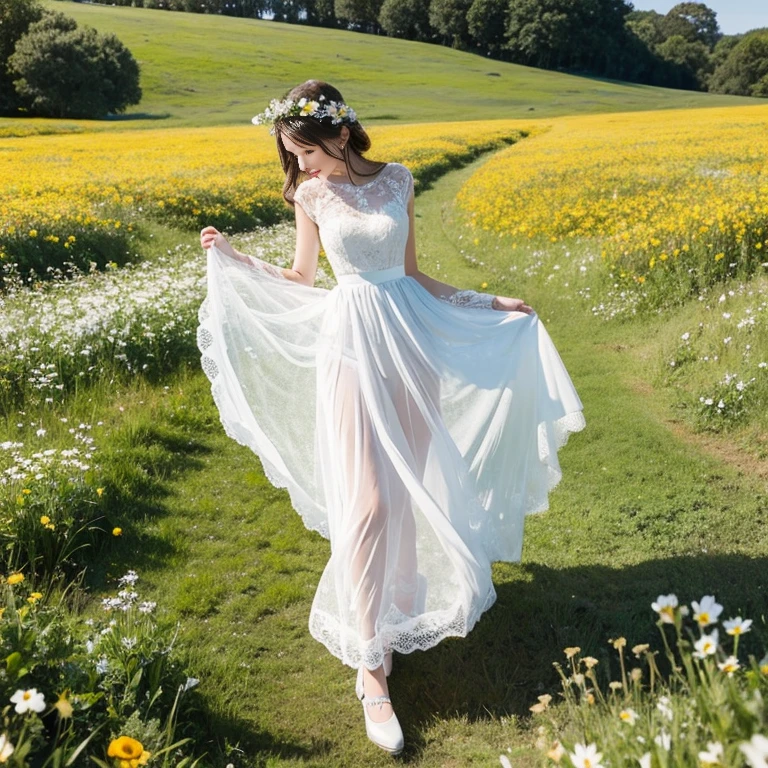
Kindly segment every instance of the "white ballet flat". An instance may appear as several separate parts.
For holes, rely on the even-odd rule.
[[[401,727],[395,713],[387,720],[383,722],[376,722],[370,719],[367,707],[383,703],[392,703],[389,696],[378,696],[369,699],[365,698],[362,679],[363,664],[358,669],[356,685],[356,694],[363,704],[367,737],[376,745],[393,755],[399,754],[404,746],[404,738]]]

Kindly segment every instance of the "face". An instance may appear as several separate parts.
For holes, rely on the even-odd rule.
[[[309,145],[305,146],[299,145],[292,141],[286,136],[282,134],[281,139],[286,150],[296,156],[300,170],[313,177],[318,176],[325,179],[333,172],[338,170],[345,171],[345,166],[343,160],[338,160],[325,153],[319,145]],[[337,147],[346,141],[343,130],[342,134],[337,143]]]

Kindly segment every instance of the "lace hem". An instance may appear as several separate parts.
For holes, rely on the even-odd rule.
[[[536,514],[549,509],[549,494],[559,483],[562,478],[562,473],[556,461],[556,454],[567,442],[571,433],[580,431],[586,427],[586,421],[581,410],[567,414],[554,422],[550,422],[551,426],[551,432],[547,432],[547,422],[540,424],[538,429],[539,441],[539,457],[540,461],[547,464],[548,474],[546,486],[546,490],[543,495],[530,497],[526,500],[525,509],[525,514]],[[551,438],[554,437],[554,453],[550,452]],[[555,462],[549,463],[550,456],[555,456]]]
[[[264,474],[274,487],[287,489],[292,505],[301,517],[306,528],[317,532],[326,539],[331,539],[327,518],[317,521],[317,507],[302,500],[302,491],[295,483],[291,483],[267,458],[255,440],[243,435],[243,431],[237,429],[224,418],[225,405],[221,390],[223,384],[219,376],[219,364],[221,352],[217,348],[214,335],[209,327],[211,321],[209,307],[209,300],[207,295],[198,309],[197,346],[201,353],[201,365],[211,384],[211,392],[219,414],[221,423],[227,435],[240,444],[251,449],[258,457],[261,462]]]
[[[385,654],[392,650],[405,654],[418,650],[427,650],[448,637],[466,637],[484,612],[496,602],[497,594],[492,583],[480,607],[465,616],[464,605],[456,604],[447,610],[422,613],[415,617],[408,617],[392,605],[382,621],[380,630],[372,640],[361,643],[356,632],[348,627],[342,626],[336,617],[313,606],[309,618],[309,630],[311,635],[325,646],[331,654],[347,665],[357,669],[361,664],[372,670],[383,664]],[[420,582],[424,576],[419,575]]]
[[[496,297],[490,294],[477,292],[473,290],[460,290],[448,296],[439,296],[440,299],[456,306],[471,308],[493,309],[493,302]]]

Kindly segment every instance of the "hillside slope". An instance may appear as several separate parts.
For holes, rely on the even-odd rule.
[[[243,123],[264,107],[270,98],[281,96],[290,86],[312,77],[336,83],[364,120],[413,122],[470,119],[549,117],[564,114],[760,103],[759,99],[705,94],[580,77],[496,61],[436,45],[357,33],[266,21],[79,3],[64,0],[43,0],[45,4],[103,32],[114,32],[129,48],[142,66],[143,101],[128,112],[130,126],[199,125]]]

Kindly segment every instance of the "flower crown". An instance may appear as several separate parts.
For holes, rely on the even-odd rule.
[[[271,123],[270,134],[275,134],[275,123],[280,119],[291,116],[307,116],[319,119],[330,117],[333,125],[345,122],[352,123],[357,121],[356,112],[344,103],[326,99],[321,93],[318,100],[310,100],[304,97],[297,101],[289,99],[282,100],[272,99],[265,111],[252,118],[252,123],[258,125]]]

